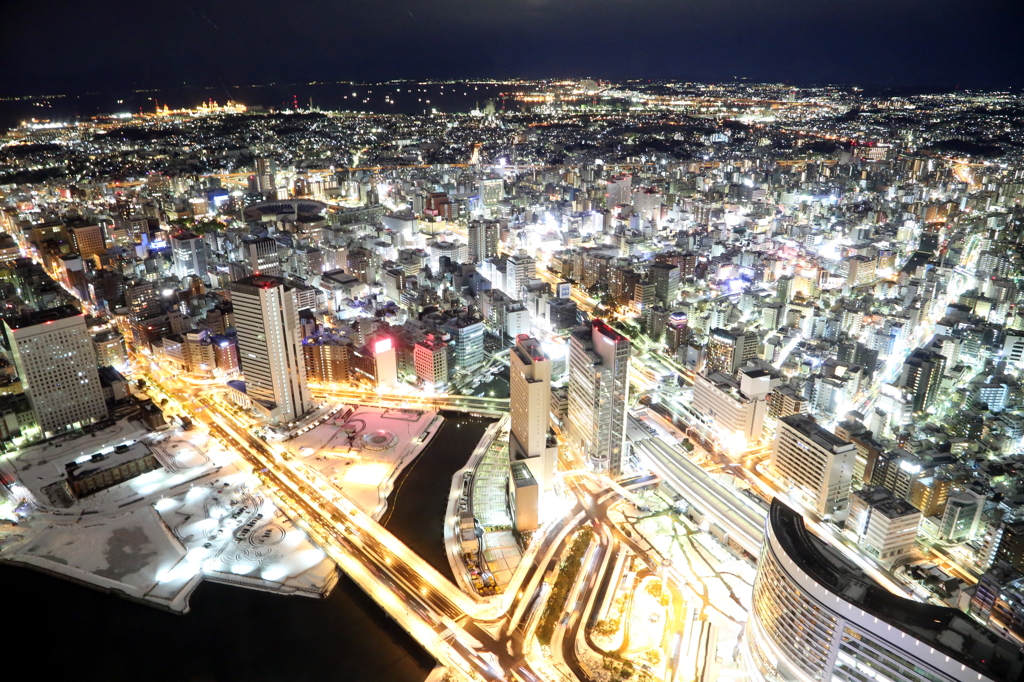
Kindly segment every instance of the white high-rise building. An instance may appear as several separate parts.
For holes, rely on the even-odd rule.
[[[283,278],[264,275],[253,275],[229,284],[238,339],[239,355],[246,386],[246,392],[256,408],[275,424],[286,424],[294,421],[313,408],[313,403],[307,384],[302,348],[296,292]]]
[[[180,232],[170,237],[170,243],[172,250],[174,265],[174,273],[181,279],[190,276],[197,276],[208,282],[206,253],[203,238],[188,232]]]
[[[525,334],[517,335],[515,346],[510,351],[510,405],[511,419],[510,456],[512,460],[531,460],[539,463],[541,467],[529,466],[542,489],[549,489],[553,480],[556,448],[549,453],[547,443],[551,397],[551,382],[552,370],[551,361],[544,352],[539,341]]]
[[[779,419],[770,461],[770,467],[774,474],[790,484],[796,497],[813,509],[822,517],[845,518],[848,508],[848,502],[856,454],[856,445],[842,439],[818,425],[814,420],[804,415],[796,414]]]
[[[530,281],[536,277],[536,263],[535,259],[527,255],[525,251],[520,251],[519,253],[510,257],[507,262],[506,275],[507,294],[514,299],[519,299],[522,295],[522,289],[528,285]]]
[[[625,430],[629,382],[628,375],[630,344],[628,339],[612,329],[598,318],[588,326],[576,328],[570,338],[570,375],[568,397],[568,421],[573,443],[581,449],[595,469],[616,477],[620,472],[625,448]]]
[[[5,331],[10,345],[16,370],[31,404],[38,424],[44,436],[60,433],[107,418],[108,412],[99,379],[94,345],[82,314],[72,306],[62,306],[4,320]]]

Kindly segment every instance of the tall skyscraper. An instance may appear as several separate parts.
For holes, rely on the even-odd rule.
[[[278,245],[275,239],[267,237],[263,238],[247,239],[242,241],[243,257],[251,273],[274,276],[280,276],[282,271],[278,255]]]
[[[206,253],[203,238],[189,232],[180,232],[170,237],[170,244],[172,249],[174,264],[174,273],[181,279],[190,276],[197,276],[208,282]]]
[[[570,371],[568,409],[569,426],[574,444],[580,447],[595,469],[616,476],[620,473],[625,446],[625,431],[628,389],[628,372],[630,353],[630,341],[598,318],[589,325],[576,328],[570,336]]]
[[[283,278],[264,275],[253,275],[229,284],[238,339],[239,354],[245,381],[247,395],[264,415],[274,423],[285,424],[294,421],[311,409],[313,404],[306,381],[296,292]]]
[[[798,497],[822,517],[828,515],[844,517],[848,511],[848,502],[856,454],[855,445],[840,438],[820,426],[807,416],[797,414],[779,419],[769,465],[774,474],[789,483]]]
[[[71,306],[62,306],[4,320],[4,328],[13,357],[16,369],[31,403],[38,425],[44,435],[56,434],[104,419],[109,416],[99,379],[94,345],[82,314]]]
[[[554,452],[548,457],[547,442],[551,397],[551,385],[552,367],[551,362],[544,352],[539,341],[525,334],[516,336],[516,343],[510,353],[510,402],[511,422],[510,455],[512,460],[532,459],[539,462],[541,466],[531,468],[542,489],[549,489],[554,475]]]
[[[1004,682],[1023,679],[1024,661],[1016,644],[997,636],[957,609],[919,602],[893,594],[850,560],[828,541],[811,533],[800,514],[776,498],[769,510],[764,541],[753,590],[752,606],[740,650],[751,682],[776,682],[781,680],[861,682],[865,680],[886,680],[892,682]]]

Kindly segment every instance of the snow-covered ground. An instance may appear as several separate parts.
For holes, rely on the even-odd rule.
[[[334,564],[260,492],[258,479],[237,469],[233,455],[203,430],[182,431],[178,429],[149,433],[126,421],[99,434],[30,448],[3,461],[3,470],[17,480],[11,488],[37,506],[5,506],[4,517],[14,517],[18,524],[0,527],[0,560],[20,564],[175,611],[188,611],[188,597],[203,578],[277,592],[322,596],[329,592],[338,577]],[[63,479],[66,464],[129,443],[136,455],[152,452],[163,467],[77,500],[72,506],[63,508],[51,505],[42,489]]]
[[[441,425],[443,418],[430,410],[410,410],[354,406],[343,410],[324,423],[283,443],[294,456],[298,466],[304,467],[322,482],[324,488],[330,486],[341,492],[364,511],[378,519],[384,514],[388,497],[401,470],[413,462]]]

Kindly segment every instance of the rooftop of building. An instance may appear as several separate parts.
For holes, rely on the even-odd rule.
[[[820,446],[834,452],[843,449],[854,448],[853,444],[839,437],[822,427],[810,417],[800,414],[784,417],[781,421],[790,426]]]
[[[245,286],[252,286],[267,289],[279,286],[285,286],[287,282],[286,278],[271,275],[255,274],[230,283],[229,288],[236,285]]]
[[[1007,640],[1002,639],[957,609],[918,602],[891,593],[858,567],[847,560],[835,549],[807,529],[800,514],[776,498],[772,503],[769,513],[769,529],[791,561],[818,584],[848,603],[908,635],[923,642],[975,671],[1000,682],[1021,682],[1024,678],[1024,650]]]
[[[25,313],[19,316],[4,318],[5,323],[13,330],[22,329],[29,327],[45,324],[77,316],[82,316],[82,312],[70,305],[64,305],[56,307]]]

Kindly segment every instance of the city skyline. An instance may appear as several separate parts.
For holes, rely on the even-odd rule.
[[[854,87],[573,80],[418,82],[334,86],[340,102],[199,97],[183,104],[138,93],[120,109],[23,119],[0,139],[0,562],[98,588],[103,602],[64,610],[99,612],[120,597],[169,612],[188,613],[201,583],[228,584],[232,595],[195,599],[195,612],[170,634],[151,624],[135,632],[176,652],[145,656],[154,678],[184,679],[238,668],[253,682],[328,678],[370,668],[369,682],[423,679],[471,682],[672,682],[795,679],[1024,682],[1024,92],[955,90],[898,94]],[[125,636],[121,652],[76,662],[81,676],[120,682],[138,643]],[[256,590],[272,600],[313,602],[302,623],[248,607]],[[253,656],[253,628],[223,628],[225,610],[273,633],[274,654]],[[361,615],[337,617],[338,592],[359,594]],[[405,654],[377,655],[385,621]],[[218,620],[202,653],[183,644]],[[81,632],[80,646],[106,653],[101,633]],[[18,101],[43,112],[60,99]],[[540,3],[523,12],[534,17],[559,10]]]

